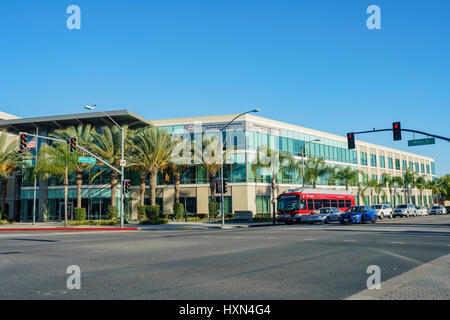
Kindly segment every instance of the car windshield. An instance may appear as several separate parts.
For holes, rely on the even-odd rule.
[[[407,205],[398,205],[397,208],[402,208],[400,209],[407,208]]]
[[[278,201],[278,210],[282,211],[291,210],[299,210],[300,208],[300,196],[298,195],[287,195],[285,196],[280,196],[279,200]]]
[[[376,209],[382,209],[382,205],[373,205],[373,208]]]
[[[437,206],[433,206],[432,209],[439,209],[441,207]]]
[[[352,213],[355,212],[360,212],[364,211],[365,207],[361,206],[353,206],[355,207],[350,207],[346,212]]]
[[[320,214],[332,213],[332,212],[331,208],[321,208],[319,211]]]

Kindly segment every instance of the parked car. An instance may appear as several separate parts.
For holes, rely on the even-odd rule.
[[[417,215],[423,216],[428,215],[428,209],[424,206],[416,206],[416,211]]]
[[[448,215],[449,213],[450,215],[450,206],[446,206],[445,208]]]
[[[340,215],[343,213],[338,208],[332,207],[326,207],[328,208],[323,208],[319,209],[317,213],[310,215],[308,219],[308,223],[311,224],[318,222],[323,223],[321,224],[326,223],[326,224],[332,221],[339,221]]]
[[[445,207],[441,205],[436,205],[431,208],[430,213],[432,215],[438,215],[447,214],[447,211]]]
[[[340,216],[339,222],[342,224],[355,223],[365,223],[367,222],[376,223],[378,216],[376,212],[372,207],[368,206],[352,206],[343,213]]]
[[[412,204],[402,204],[397,206],[396,206],[394,210],[393,215],[394,218],[398,216],[403,217],[408,217],[415,216],[416,214],[416,210],[414,205]]]
[[[393,217],[393,211],[392,207],[388,204],[379,204],[377,205],[373,205],[372,208],[375,209],[376,212],[378,216],[378,218],[383,219],[386,217],[390,218],[391,220]]]

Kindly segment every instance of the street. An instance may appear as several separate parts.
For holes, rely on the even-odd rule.
[[[368,267],[372,265],[380,266],[381,274],[381,287],[387,281],[450,253],[450,215],[443,215],[387,220],[365,225],[283,225],[253,228],[215,229],[164,228],[135,231],[63,232],[0,232],[0,271],[2,275],[0,282],[0,299],[237,299],[344,299],[367,289]],[[66,285],[67,277],[66,270],[69,265],[78,265],[81,271],[81,289],[69,290]],[[431,293],[433,298],[450,299],[449,288],[438,281]],[[418,297],[411,296],[400,297],[405,299]]]

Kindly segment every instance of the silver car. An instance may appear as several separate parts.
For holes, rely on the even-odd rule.
[[[430,214],[433,215],[440,215],[445,214],[447,213],[445,207],[443,206],[433,206],[430,211]]]
[[[395,218],[399,216],[402,217],[411,217],[416,215],[416,210],[414,205],[412,204],[403,204],[396,206],[393,213],[393,217]]]
[[[317,222],[322,223],[320,224],[327,223],[326,224],[332,221],[339,221],[340,215],[343,212],[338,209],[339,208],[331,207],[326,207],[328,208],[323,208],[319,209],[317,213],[309,216],[308,221],[309,225]]]

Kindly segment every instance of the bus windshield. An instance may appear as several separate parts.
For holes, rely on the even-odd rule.
[[[298,195],[289,195],[285,196],[280,196],[278,202],[278,210],[280,211],[295,210],[299,210],[300,208],[300,196]]]

